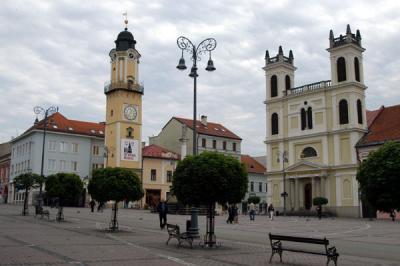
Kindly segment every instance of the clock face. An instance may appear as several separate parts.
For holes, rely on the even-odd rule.
[[[124,110],[124,115],[126,119],[131,120],[135,120],[137,116],[137,111],[135,107],[133,106],[126,106]]]

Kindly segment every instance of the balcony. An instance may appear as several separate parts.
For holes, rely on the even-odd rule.
[[[144,87],[143,83],[137,84],[139,83],[127,82],[111,82],[107,81],[109,82],[105,82],[104,87],[104,93],[107,94],[112,91],[116,90],[120,90],[131,91],[137,92],[141,94],[144,94]]]
[[[317,90],[329,87],[331,86],[331,80],[325,80],[327,81],[322,81],[304,85],[302,86],[296,87],[285,91],[285,96],[291,95],[295,95]]]

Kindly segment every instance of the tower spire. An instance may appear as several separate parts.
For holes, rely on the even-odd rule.
[[[128,15],[127,10],[126,12],[122,14],[124,18],[125,30],[129,29],[127,27],[128,24],[127,13]]]

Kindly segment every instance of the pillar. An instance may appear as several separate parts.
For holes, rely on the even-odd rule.
[[[293,181],[295,182],[294,185],[294,204],[295,210],[298,210],[299,208],[299,181],[297,178]]]

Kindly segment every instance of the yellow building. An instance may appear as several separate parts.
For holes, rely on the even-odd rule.
[[[150,207],[155,207],[160,200],[165,200],[169,197],[170,188],[172,185],[172,179],[178,160],[179,162],[180,157],[179,155],[156,145],[150,145],[143,148],[143,188],[145,192],[145,204]]]
[[[266,139],[268,192],[267,197],[267,203],[273,203],[276,209],[281,210],[285,207],[287,211],[306,211],[312,209],[312,199],[317,196],[322,196],[327,198],[329,202],[326,209],[339,216],[359,216],[358,183],[356,179],[357,165],[357,156],[355,145],[364,134],[367,128],[365,108],[365,91],[362,54],[365,50],[361,45],[361,36],[359,30],[354,35],[348,26],[345,34],[335,38],[331,30],[329,35],[330,45],[327,50],[330,54],[331,72],[331,80],[317,82],[297,87],[293,87],[295,70],[293,54],[290,50],[289,57],[284,56],[281,46],[277,56],[270,58],[267,50],[265,59],[266,89],[266,110],[267,126]],[[286,202],[283,191],[287,193]]]
[[[120,167],[132,169],[139,174],[141,173],[142,163],[141,147],[142,121],[142,96],[144,91],[143,86],[139,84],[138,66],[139,62],[140,54],[135,48],[136,41],[133,36],[126,27],[118,36],[115,42],[116,47],[110,51],[111,65],[111,70],[110,81],[105,86],[104,91],[106,95],[106,114],[105,143],[107,156],[106,161],[106,166],[111,167]],[[128,23],[126,19],[125,23]]]

